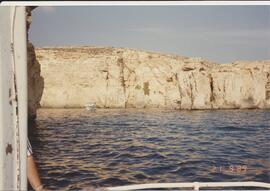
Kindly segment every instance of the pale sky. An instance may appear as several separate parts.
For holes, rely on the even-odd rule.
[[[201,57],[205,59],[220,63],[225,63],[240,60],[261,60],[270,59],[270,6],[238,6],[203,6],[198,6],[89,6],[85,7],[81,6],[69,7],[38,7],[33,12],[33,21],[30,30],[30,39],[36,47],[43,47],[73,45],[93,46],[104,47],[118,47],[131,48],[156,52],[176,54],[177,55],[193,57]]]

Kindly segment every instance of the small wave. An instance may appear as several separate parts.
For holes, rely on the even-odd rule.
[[[159,153],[153,153],[155,154],[150,154],[145,156],[145,159],[148,160],[156,160],[165,159],[166,157]]]
[[[135,156],[133,154],[127,153],[121,153],[119,154],[114,158],[120,159],[118,158],[132,158]]]
[[[248,132],[252,132],[258,130],[258,127],[252,127],[248,126],[250,127],[246,126],[248,127],[238,126],[219,126],[215,128],[215,129],[228,132],[229,131],[239,131]]]
[[[135,179],[142,180],[150,178],[149,177],[143,173],[138,173],[140,174],[136,174],[133,176]]]
[[[232,126],[219,126],[221,127],[216,127],[217,130],[228,131],[239,131],[246,130],[242,127]]]
[[[158,143],[165,141],[163,139],[156,137],[149,137],[151,138],[147,138],[143,139],[147,142],[154,143],[160,142]]]
[[[112,186],[112,185],[116,186],[120,186],[130,184],[133,182],[127,180],[116,177],[111,177],[109,178],[103,179],[100,181],[98,181],[98,184],[102,186]]]

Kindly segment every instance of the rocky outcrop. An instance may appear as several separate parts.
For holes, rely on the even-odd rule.
[[[27,21],[26,19],[27,33],[27,58],[28,78],[28,117],[30,122],[36,118],[36,112],[38,107],[40,106],[39,103],[41,99],[42,94],[44,85],[44,81],[40,74],[40,65],[36,58],[34,47],[30,41],[29,42],[28,34],[29,30],[32,20],[31,11],[35,8],[33,7],[26,7],[26,14]]]
[[[218,109],[241,108],[270,108],[270,61],[244,62],[237,62],[229,64],[218,64],[207,61],[200,58],[191,58],[140,51],[128,49],[85,47],[65,47],[61,48],[48,48],[36,49],[37,60],[41,63],[41,74],[44,78],[45,82],[44,90],[41,101],[41,107],[82,107],[89,102],[95,102],[98,108],[162,108],[185,109]]]

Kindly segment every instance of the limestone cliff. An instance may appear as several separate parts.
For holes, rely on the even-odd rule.
[[[36,49],[37,60],[41,63],[41,74],[44,78],[45,82],[44,90],[41,101],[41,107],[82,107],[89,102],[95,102],[97,107],[106,108],[158,108],[191,109],[258,108],[270,108],[270,61],[244,62],[237,62],[229,64],[218,64],[207,61],[200,58],[191,58],[147,52],[129,49],[85,47],[61,47],[59,48],[46,48]]]
[[[29,42],[28,34],[29,30],[32,20],[31,11],[35,8],[33,7],[26,7],[26,14],[27,21],[26,19],[27,33],[27,54],[28,84],[28,117],[30,121],[34,120],[36,117],[36,111],[39,106],[39,104],[42,94],[44,83],[44,81],[40,74],[40,65],[36,59],[35,50],[34,52],[34,47],[30,41]]]

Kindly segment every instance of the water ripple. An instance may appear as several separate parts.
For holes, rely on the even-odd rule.
[[[270,158],[269,144],[270,136],[270,111],[258,110],[191,111],[151,110],[98,110],[94,113],[76,109],[43,109],[38,112],[37,128],[30,131],[30,138],[43,182],[51,189],[56,190],[62,189],[67,190],[76,190],[93,186],[112,186],[125,185],[133,183],[166,182],[219,181],[258,181],[269,182]]]

